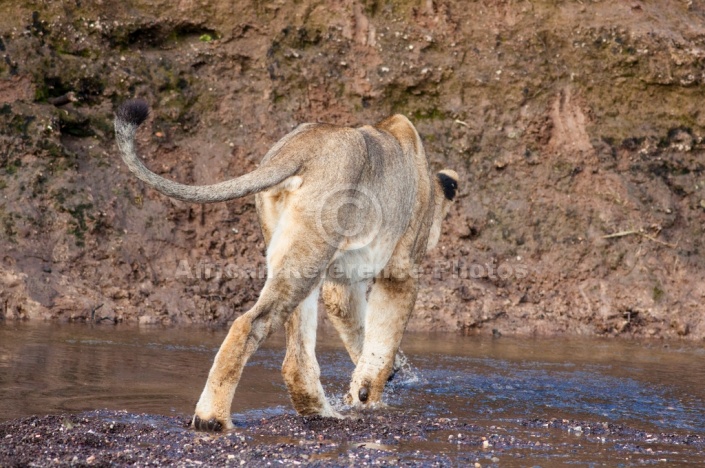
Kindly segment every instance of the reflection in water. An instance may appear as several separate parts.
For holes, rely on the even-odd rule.
[[[491,339],[445,335],[407,334],[403,347],[412,365],[399,375],[385,393],[391,408],[412,408],[423,414],[465,418],[478,425],[528,418],[553,418],[607,420],[650,430],[705,432],[705,349],[691,345],[589,339]],[[140,328],[124,326],[108,326],[0,323],[0,420],[30,415],[106,408],[160,414],[191,414],[218,346],[224,336],[225,330]],[[293,413],[280,372],[284,353],[282,336],[275,336],[253,356],[246,369],[232,405],[236,424],[284,413]],[[336,337],[323,334],[318,349],[323,383],[331,399],[340,408],[353,367]]]
[[[141,328],[105,326],[0,323],[0,419],[9,419],[27,415],[63,412],[78,412],[95,408],[126,409],[132,412],[151,412],[161,414],[188,414],[193,410],[214,355],[224,334],[207,330]],[[238,406],[244,410],[290,404],[277,373],[255,367],[246,380],[247,384],[237,396],[247,404]],[[267,355],[266,350],[257,360]]]

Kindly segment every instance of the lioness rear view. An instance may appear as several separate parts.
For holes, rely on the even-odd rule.
[[[417,268],[424,254],[438,242],[442,222],[456,194],[458,175],[449,169],[431,176],[421,140],[413,125],[404,116],[394,115],[372,127],[348,128],[322,124],[303,124],[280,140],[266,155],[257,170],[228,181],[206,186],[188,186],[165,179],[148,170],[139,160],[134,145],[136,129],[149,116],[146,102],[132,99],[121,106],[115,116],[116,139],[125,164],[140,179],[169,197],[189,202],[204,203],[224,201],[256,193],[256,206],[266,244],[267,280],[255,305],[234,321],[216,356],[191,423],[196,429],[219,430],[232,427],[230,408],[244,365],[265,338],[284,324],[287,348],[282,370],[293,404],[300,414],[340,417],[327,401],[319,379],[320,371],[315,355],[318,298],[320,290],[328,313],[356,366],[345,402],[354,405],[369,405],[380,401],[385,384],[393,372],[398,347],[415,302],[418,286]],[[368,296],[367,291],[371,279],[373,284]]]

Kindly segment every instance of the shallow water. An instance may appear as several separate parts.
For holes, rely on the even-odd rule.
[[[526,429],[526,420],[552,418],[617,423],[648,432],[705,434],[705,348],[694,344],[591,339],[532,339],[461,337],[456,335],[406,334],[402,347],[411,364],[397,376],[386,392],[387,411],[411,411],[420,416],[456,418],[478,426],[484,431],[552,442],[545,456],[532,449],[529,459],[517,449],[524,461],[543,458],[597,463],[615,460],[608,454],[620,448],[600,446],[599,438],[581,438],[580,432]],[[101,408],[126,410],[135,413],[189,416],[199,395],[213,357],[226,331],[188,328],[145,328],[118,326],[0,323],[0,420],[62,412],[78,412]],[[293,414],[279,369],[284,355],[282,336],[274,336],[253,356],[245,370],[233,404],[233,418],[237,426],[278,414]],[[318,351],[322,380],[330,399],[342,410],[342,401],[353,367],[336,336],[323,334],[319,339]],[[415,450],[441,452],[452,456],[459,449],[448,440],[453,434],[439,434],[437,440],[402,444],[394,448],[412,461]],[[701,454],[689,450],[674,454],[672,448],[661,450],[654,446],[653,463],[666,458],[672,462],[695,462]]]

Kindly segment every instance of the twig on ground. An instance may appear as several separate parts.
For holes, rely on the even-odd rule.
[[[646,238],[652,241],[663,245],[672,248],[677,248],[678,243],[674,244],[668,243],[664,241],[658,239],[647,234],[641,232],[641,236]]]
[[[673,248],[677,248],[678,243],[672,244],[658,239],[646,233],[641,230],[626,230],[602,236],[603,239],[619,238],[631,235],[638,235],[649,240],[668,247]]]
[[[636,230],[628,230],[626,231],[622,231],[615,233],[607,235],[602,236],[603,239],[617,238],[635,234],[640,234],[640,231]]]

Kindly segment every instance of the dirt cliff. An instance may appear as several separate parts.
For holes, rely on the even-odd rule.
[[[263,246],[252,197],[203,207],[169,200],[138,182],[118,159],[112,132],[112,116],[117,104],[130,97],[140,96],[152,104],[153,113],[139,137],[146,163],[160,174],[187,183],[212,183],[252,170],[270,146],[300,122],[317,121],[354,125],[374,122],[391,113],[405,113],[419,129],[434,169],[451,166],[461,174],[460,195],[446,222],[439,248],[428,257],[411,329],[510,334],[613,334],[704,339],[705,113],[705,9],[696,2],[459,1],[453,0],[234,2],[220,0],[53,2],[33,0],[0,3],[0,248],[0,317],[7,319],[41,318],[152,323],[226,323],[252,305],[263,282]]]

